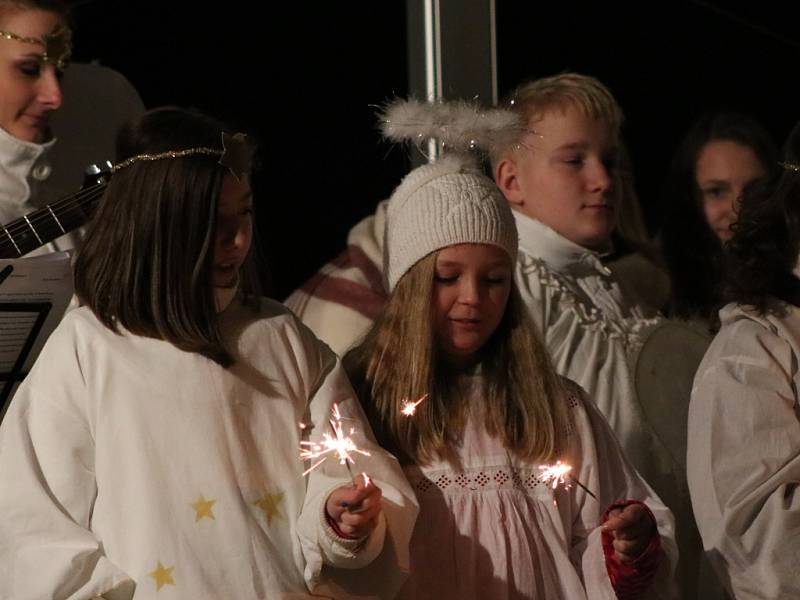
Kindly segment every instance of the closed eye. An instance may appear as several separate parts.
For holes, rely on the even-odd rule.
[[[25,61],[17,64],[17,69],[23,76],[34,79],[39,77],[42,72],[42,63],[38,61]]]
[[[435,274],[434,278],[435,282],[446,285],[454,283],[458,280],[458,276],[456,275],[444,276],[446,275]]]
[[[501,285],[506,283],[507,279],[507,277],[501,276],[497,277],[487,277],[485,281],[489,284],[492,285]]]

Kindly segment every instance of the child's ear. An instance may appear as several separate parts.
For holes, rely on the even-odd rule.
[[[524,205],[524,197],[519,187],[518,170],[517,166],[514,160],[509,157],[505,157],[496,164],[494,175],[496,184],[510,204],[520,206]]]

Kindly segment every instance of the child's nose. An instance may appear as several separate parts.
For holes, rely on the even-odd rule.
[[[219,233],[219,242],[223,248],[230,248],[235,247],[239,244],[238,240],[240,237],[239,229],[235,227],[223,227]]]
[[[235,231],[233,238],[233,245],[238,249],[243,248],[247,242],[248,236],[248,230],[244,227],[238,227]]]
[[[465,304],[477,304],[480,298],[480,289],[479,282],[472,278],[466,278],[463,282],[460,288],[459,300]]]
[[[610,171],[609,168],[602,164],[597,164],[593,170],[591,175],[590,184],[592,191],[608,191],[613,185],[613,175]]]

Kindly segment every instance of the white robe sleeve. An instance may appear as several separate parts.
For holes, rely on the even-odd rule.
[[[583,574],[588,599],[593,600],[616,598],[607,573],[601,538],[602,515],[611,504],[621,500],[638,500],[646,504],[655,517],[663,552],[665,556],[654,579],[643,598],[668,599],[675,598],[677,593],[674,583],[674,574],[678,558],[673,515],[628,461],[607,422],[595,406],[575,384],[569,383],[570,394],[581,403],[573,413],[576,427],[580,430],[580,467],[576,475],[579,481],[596,495],[596,500],[577,487],[573,488],[576,519],[573,525],[572,559]]]
[[[97,488],[94,471],[95,449],[75,333],[71,328],[60,327],[51,337],[28,377],[18,391],[0,429],[0,593],[0,598],[11,600],[71,599],[82,600],[108,594],[116,599],[131,598],[135,587],[131,579],[105,557],[102,544],[89,529]]]
[[[337,404],[347,432],[358,447],[369,454],[354,453],[353,474],[366,472],[382,492],[382,517],[379,525],[361,547],[356,549],[351,542],[337,539],[331,532],[324,519],[324,506],[328,496],[337,487],[350,484],[349,472],[333,456],[309,473],[305,502],[298,524],[298,530],[306,562],[306,579],[311,590],[338,598],[392,598],[404,580],[409,568],[409,543],[418,509],[416,499],[396,459],[378,446],[339,360],[327,346],[319,343],[305,327],[299,326],[307,348],[310,370],[318,373],[317,383],[311,390],[307,425],[310,440],[319,439],[325,433],[332,433],[329,422],[333,405]]]
[[[768,322],[744,318],[723,327],[707,353],[696,377],[689,412],[688,453],[688,479],[695,516],[705,549],[718,575],[737,598],[800,598],[800,509],[800,431],[796,384],[798,359],[789,342]]]

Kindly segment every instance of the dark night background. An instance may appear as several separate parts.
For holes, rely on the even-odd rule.
[[[259,228],[275,297],[282,299],[323,263],[342,249],[348,229],[392,191],[408,168],[405,151],[381,143],[375,130],[374,105],[407,92],[406,31],[405,3],[399,0],[271,3],[232,1],[202,8],[200,2],[99,0],[81,4],[75,10],[75,60],[99,62],[121,72],[135,85],[148,108],[166,104],[197,106],[260,137],[264,170],[255,182]],[[800,11],[769,2],[735,4],[681,0],[663,3],[544,2],[497,0],[498,82],[501,97],[522,80],[570,69],[596,76],[609,86],[627,114],[624,133],[632,151],[639,192],[650,226],[658,226],[658,191],[671,154],[690,123],[706,110],[724,107],[748,112],[761,121],[781,144],[799,115],[796,87],[800,48],[796,17]]]

